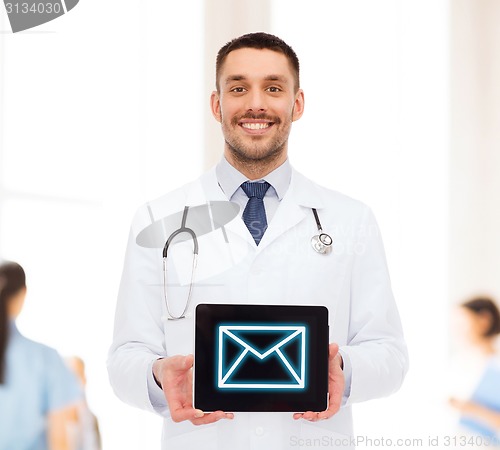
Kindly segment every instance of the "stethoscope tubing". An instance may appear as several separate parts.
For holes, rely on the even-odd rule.
[[[185,206],[181,223],[181,227],[173,232],[168,238],[164,246],[162,254],[163,256],[163,291],[168,320],[179,320],[185,317],[191,302],[193,286],[198,257],[199,248],[196,233],[190,228],[185,226],[189,209],[189,206]],[[186,233],[190,235],[193,242],[193,258],[191,274],[191,280],[189,285],[188,298],[185,307],[180,315],[173,315],[170,309],[167,293],[167,261],[168,251],[173,240],[182,233]],[[313,248],[317,253],[324,254],[329,254],[332,249],[333,240],[329,234],[323,232],[319,216],[316,209],[312,208],[319,234],[312,237],[311,242]]]
[[[168,320],[178,320],[184,318],[191,302],[192,292],[199,250],[197,237],[195,231],[185,226],[186,222],[189,206],[185,206],[181,223],[181,227],[173,232],[168,238],[163,249],[163,279],[164,297]],[[180,315],[174,315],[170,310],[167,292],[167,257],[169,248],[174,238],[183,233],[187,233],[191,236],[193,243],[193,258],[190,283],[189,285],[188,298],[184,309]]]

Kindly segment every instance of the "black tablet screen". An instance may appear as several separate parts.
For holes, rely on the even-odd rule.
[[[228,412],[239,411],[261,412],[266,411],[285,412],[323,411],[327,408],[328,376],[328,309],[322,306],[247,305],[231,304],[201,304],[196,307],[195,324],[194,406],[205,411],[223,410]]]

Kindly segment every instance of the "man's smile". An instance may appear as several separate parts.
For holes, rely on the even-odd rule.
[[[246,132],[250,134],[262,134],[268,131],[276,122],[270,120],[260,119],[253,119],[245,118],[238,121],[238,125]]]
[[[258,130],[267,128],[273,124],[271,123],[243,123],[240,125],[244,128],[254,130]]]

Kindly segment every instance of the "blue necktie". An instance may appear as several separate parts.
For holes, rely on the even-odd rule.
[[[256,244],[257,244],[258,246],[267,227],[267,222],[263,199],[270,186],[270,184],[266,182],[244,182],[241,186],[243,190],[249,198],[246,206],[243,212],[243,220],[253,237]]]

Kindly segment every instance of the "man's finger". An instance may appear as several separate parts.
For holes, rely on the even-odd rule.
[[[198,409],[192,408],[183,408],[182,407],[175,409],[171,409],[171,417],[174,422],[181,422],[187,420],[191,420],[191,421],[202,418],[205,416],[204,412]]]
[[[326,410],[319,413],[318,414],[318,418],[319,420],[323,420],[328,419],[334,416],[334,415],[337,411],[330,410]]]
[[[300,413],[295,413],[292,417],[296,420],[303,418],[302,419],[309,421],[316,421],[318,418],[318,413],[317,413],[310,411],[306,411],[308,412]]]
[[[193,365],[194,358],[193,355],[187,355],[185,356],[177,355],[167,359],[165,363],[166,365],[166,371],[177,372],[185,372],[190,369]]]
[[[216,411],[212,413],[207,413],[202,416],[201,418],[197,418],[190,421],[195,425],[204,425],[216,422],[222,419],[228,419],[230,420],[234,418],[234,414],[230,413],[225,413],[222,411]]]
[[[186,354],[184,361],[184,369],[187,370],[193,367],[194,360],[194,356],[191,354],[187,355]]]
[[[339,351],[339,345],[335,343],[330,343],[329,346],[329,360],[332,361]]]

